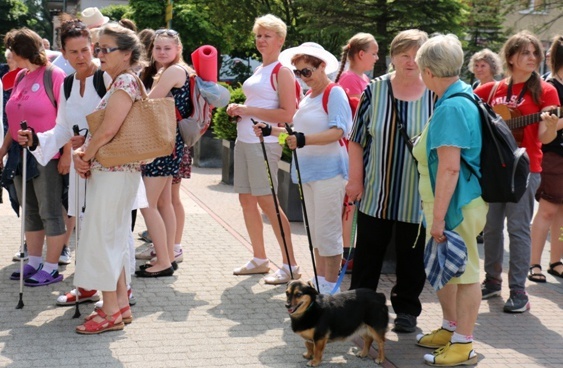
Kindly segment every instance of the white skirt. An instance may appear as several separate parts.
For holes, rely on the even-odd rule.
[[[93,170],[91,176],[87,181],[86,202],[83,225],[80,230],[79,242],[76,252],[76,268],[74,280],[74,285],[88,290],[115,291],[118,278],[125,267],[126,282],[130,284],[129,266],[130,262],[129,237],[131,233],[131,210],[135,201],[141,179],[141,172],[104,172]]]

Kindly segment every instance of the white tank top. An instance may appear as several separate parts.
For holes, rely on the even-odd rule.
[[[271,75],[277,61],[266,66],[260,66],[255,70],[254,74],[245,81],[242,87],[246,98],[245,105],[255,107],[267,109],[275,109],[279,108],[279,99],[278,92],[273,89],[271,82]],[[247,143],[259,143],[259,139],[255,134],[252,128],[253,124],[251,121],[252,116],[245,116],[237,124],[237,141],[241,141]],[[264,137],[264,143],[273,143],[277,142],[277,137],[273,136]]]

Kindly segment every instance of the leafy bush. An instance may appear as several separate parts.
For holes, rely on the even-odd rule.
[[[226,111],[226,107],[217,108],[214,114],[212,128],[215,139],[223,139],[227,140],[232,141],[236,140],[237,134],[236,126],[236,122],[228,115]],[[234,89],[229,86],[230,94],[231,94],[230,103],[238,103],[243,104],[246,98],[243,92],[241,87],[234,88]]]

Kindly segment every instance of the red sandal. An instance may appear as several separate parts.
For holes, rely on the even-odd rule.
[[[85,321],[89,321],[93,319],[95,317],[99,315],[98,311],[99,312],[101,308],[96,307],[93,312],[84,319]],[[132,315],[128,317],[122,317],[122,321],[123,321],[125,325],[132,323],[133,319]],[[128,311],[130,310],[130,306],[126,306],[119,310],[122,315],[124,314]],[[105,317],[101,316],[99,316],[103,318]]]
[[[95,315],[88,320],[82,325],[76,327],[75,331],[80,334],[98,334],[109,331],[123,330],[124,326],[124,322],[122,321],[115,323],[116,319],[121,316],[121,310],[112,315],[107,317],[106,313],[101,309],[97,309]],[[104,319],[100,322],[95,322],[93,319],[96,315]],[[81,326],[85,329],[80,329]]]

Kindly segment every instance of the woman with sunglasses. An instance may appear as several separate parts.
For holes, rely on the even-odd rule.
[[[234,172],[234,189],[238,193],[246,226],[253,249],[253,258],[243,266],[234,269],[233,274],[238,275],[267,274],[270,268],[264,245],[263,228],[261,209],[268,218],[278,241],[281,250],[283,266],[273,274],[264,279],[267,284],[283,284],[291,280],[291,273],[296,280],[300,277],[300,271],[294,258],[289,221],[281,209],[279,211],[285,236],[285,243],[282,238],[273,197],[264,163],[264,158],[260,143],[253,130],[253,124],[251,119],[276,124],[290,123],[296,110],[295,80],[289,68],[282,67],[276,76],[274,72],[278,65],[278,58],[286,36],[287,30],[286,23],[273,15],[269,14],[256,19],[253,29],[256,46],[264,62],[257,68],[252,76],[243,83],[243,90],[247,98],[244,104],[231,104],[226,108],[229,116],[238,117]],[[271,180],[277,189],[278,163],[281,157],[282,149],[275,137],[265,137],[264,142],[271,171]],[[284,243],[287,245],[288,260]]]
[[[140,268],[135,274],[139,277],[149,277],[172,276],[177,267],[176,256],[179,260],[182,253],[181,247],[177,252],[175,248],[176,220],[172,199],[172,179],[178,173],[184,152],[184,144],[178,129],[176,135],[176,143],[174,152],[167,156],[157,158],[149,164],[143,165],[142,172],[149,206],[141,210],[153,243],[156,258]],[[193,72],[185,63],[182,58],[182,45],[179,35],[176,31],[168,29],[160,29],[155,32],[152,47],[152,59],[163,67],[154,78],[154,83],[149,94],[150,98],[163,98],[170,94],[174,97],[176,107],[182,117],[187,117],[191,112],[189,76]]]
[[[74,136],[73,125],[77,124],[81,131],[88,131],[86,116],[94,111],[101,99],[94,82],[94,73],[98,70],[98,66],[94,63],[93,51],[90,33],[85,24],[78,20],[70,20],[61,25],[61,38],[62,54],[76,72],[68,76],[64,85],[68,84],[68,78],[72,78],[72,84],[70,94],[66,99],[64,88],[60,88],[59,104],[56,127],[43,133],[32,134],[29,130],[19,132],[18,142],[28,145],[36,158],[41,165],[46,165],[51,158],[64,146],[64,152],[70,156],[70,144],[75,149],[83,145],[84,136]],[[68,201],[68,210],[67,233],[74,228],[76,215],[76,185],[74,165],[70,161]],[[86,290],[79,288],[80,301],[98,301],[99,297],[96,290]],[[70,305],[76,301],[76,289],[57,298],[57,305]],[[84,207],[85,180],[79,178],[79,207]],[[104,91],[111,84],[111,79],[108,74],[104,73],[102,82]]]
[[[342,140],[348,133],[352,124],[352,113],[345,91],[338,86],[327,89],[331,82],[327,75],[338,70],[338,60],[321,46],[310,41],[300,46],[285,50],[279,56],[283,65],[294,65],[294,74],[310,88],[308,94],[300,101],[299,108],[293,118],[295,133],[286,139],[288,147],[293,150],[298,149],[301,181],[303,185],[303,193],[310,226],[317,270],[319,292],[325,294],[339,292],[336,283],[340,267],[343,248],[342,231],[342,214],[341,207],[345,193],[344,189],[348,175],[348,153]],[[266,135],[270,130],[276,135],[285,130],[281,128],[274,128],[261,123],[255,129],[255,133]],[[292,180],[297,183],[297,175],[292,164]],[[322,103],[327,92],[328,100],[326,106]]]
[[[42,286],[62,281],[63,277],[58,271],[58,261],[64,244],[66,228],[62,210],[63,176],[68,170],[70,163],[70,156],[62,156],[57,152],[49,158],[46,166],[37,165],[32,155],[28,155],[26,198],[25,238],[28,246],[29,260],[22,271],[26,286]],[[55,126],[61,86],[64,78],[64,72],[52,65],[51,74],[52,89],[46,85],[45,76],[49,64],[41,38],[38,34],[27,28],[12,30],[6,34],[4,41],[7,48],[11,50],[14,59],[19,67],[23,69],[17,75],[11,96],[6,106],[9,128],[0,152],[0,162],[11,144],[9,162],[13,159],[18,167],[21,156],[21,150],[17,140],[21,121],[27,121],[28,127],[37,132],[43,132],[49,130]],[[14,178],[15,187],[21,204],[22,174],[18,172]],[[42,253],[44,241],[47,245],[46,257],[43,261]],[[11,279],[20,279],[20,271],[12,273]],[[30,172],[34,166],[38,169],[35,173]]]
[[[76,327],[76,332],[82,334],[97,334],[108,331],[123,329],[125,323],[131,323],[133,319],[129,305],[127,286],[130,281],[130,274],[128,270],[130,259],[128,241],[131,222],[131,210],[135,201],[141,177],[141,166],[138,162],[105,168],[95,158],[99,149],[110,141],[118,132],[134,102],[142,98],[141,85],[134,72],[136,65],[141,62],[143,48],[135,32],[111,23],[101,27],[99,34],[99,46],[94,50],[100,60],[102,70],[109,74],[113,81],[108,91],[95,110],[105,109],[104,119],[94,135],[88,135],[85,144],[74,153],[75,168],[82,178],[88,178],[86,197],[87,204],[76,258],[75,285],[86,290],[102,290],[103,305],[92,313],[83,324]]]

